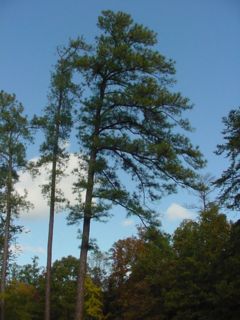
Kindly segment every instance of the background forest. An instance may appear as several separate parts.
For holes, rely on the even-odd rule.
[[[215,177],[210,174],[203,174],[207,161],[192,137],[195,133],[187,117],[194,104],[176,86],[176,63],[160,52],[158,36],[156,32],[134,20],[131,15],[122,11],[103,10],[98,17],[96,36],[90,41],[81,36],[70,39],[66,45],[57,47],[55,65],[52,69],[46,104],[43,109],[28,113],[15,95],[2,90],[0,94],[0,253],[1,275],[0,298],[1,320],[10,319],[76,319],[238,319],[240,315],[239,294],[239,227],[239,220],[229,221],[226,214],[239,211],[240,204],[239,181],[240,157],[240,107],[232,106],[222,119],[222,138],[215,146],[215,155],[220,159],[225,157],[225,164]],[[39,206],[40,198],[36,197],[29,200],[28,194],[32,190],[18,188],[24,175],[39,182],[42,194],[47,202],[47,211],[49,216],[45,267],[35,255],[30,263],[18,265],[18,238],[27,231],[22,215],[33,215],[35,205]],[[98,247],[98,242],[90,237],[94,221],[107,222],[120,211],[125,213],[129,222],[138,221],[135,234],[116,241],[107,252]],[[195,197],[195,201],[184,205],[194,208],[195,215],[180,206],[175,205],[184,219],[171,234],[162,226],[159,204],[170,196],[181,194],[181,189]],[[55,227],[58,212],[64,212],[67,219],[63,222],[58,248],[68,243],[65,225],[76,226],[80,258],[69,254],[58,259],[54,258],[55,251],[54,240],[56,234]],[[71,183],[64,187],[65,177],[71,177]],[[36,157],[29,156],[34,149],[39,153]]]
[[[240,260],[240,227],[239,222],[232,224],[226,221],[226,216],[218,212],[217,207],[213,206],[207,210],[200,213],[198,221],[185,220],[172,236],[155,228],[145,229],[139,229],[138,235],[120,240],[115,243],[108,253],[103,253],[96,247],[91,250],[86,281],[85,304],[85,319],[225,319],[238,319],[240,314],[239,300],[240,280],[239,274]],[[31,265],[18,266],[12,261],[8,276],[8,284],[6,292],[6,309],[7,319],[43,319],[45,282],[45,270],[38,265],[38,259],[34,258]],[[68,256],[54,262],[52,268],[52,319],[74,319],[78,259],[72,256]]]

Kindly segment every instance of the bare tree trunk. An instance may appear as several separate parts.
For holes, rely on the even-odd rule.
[[[57,165],[58,157],[58,149],[59,137],[60,123],[57,119],[55,130],[55,138],[53,150],[52,168],[51,175],[51,185],[50,204],[49,221],[48,238],[47,255],[46,278],[45,301],[45,315],[44,320],[50,320],[51,308],[51,278],[52,256],[53,237],[54,227],[55,204],[56,186]],[[60,93],[57,108],[57,118],[59,118],[61,112],[63,95],[61,90]]]
[[[51,284],[51,273],[52,257],[53,235],[54,225],[55,203],[56,178],[56,168],[57,164],[56,155],[55,155],[53,160],[52,167],[52,177],[51,186],[50,207],[49,223],[48,238],[47,257],[46,278],[45,300],[45,320],[50,320],[50,312]]]
[[[10,158],[9,164],[9,168],[7,186],[7,212],[5,224],[4,239],[3,256],[3,260],[1,276],[1,286],[0,288],[2,297],[1,300],[1,311],[0,316],[1,314],[1,320],[5,320],[5,297],[3,296],[5,292],[6,284],[7,268],[8,264],[9,250],[10,227],[11,219],[11,203],[12,183],[12,162]]]

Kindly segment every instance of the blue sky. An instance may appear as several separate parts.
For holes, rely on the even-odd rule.
[[[24,105],[26,111],[30,116],[35,113],[39,114],[46,103],[51,70],[56,61],[56,46],[67,44],[69,39],[83,34],[87,41],[92,42],[97,32],[96,21],[102,10],[108,9],[125,11],[131,14],[136,22],[142,23],[157,32],[159,41],[158,47],[161,53],[176,61],[176,89],[189,98],[194,105],[194,109],[186,115],[196,130],[191,135],[192,142],[198,145],[209,162],[205,171],[217,177],[226,166],[226,161],[213,153],[217,144],[221,143],[222,117],[226,115],[230,109],[240,105],[240,2],[236,0],[204,0],[200,1],[184,0],[82,0],[0,0],[0,89],[15,94]],[[39,255],[41,264],[45,264],[46,257],[45,253],[48,222],[46,205],[35,190],[37,183],[31,182],[29,177],[24,176],[24,186],[30,186],[38,214],[21,217],[20,222],[30,231],[18,238],[23,251],[18,259],[19,263],[27,263],[34,254]],[[106,224],[94,224],[91,233],[103,250],[107,250],[115,240],[135,233],[135,220],[126,220],[123,210],[115,209],[113,218]],[[164,229],[171,232],[188,213],[178,206],[196,202],[196,199],[186,192],[180,192],[155,205],[161,213]],[[56,218],[54,246],[54,259],[67,254],[79,255],[76,227],[66,227],[65,214],[58,214]],[[36,157],[38,153],[38,143],[29,150],[29,158]]]

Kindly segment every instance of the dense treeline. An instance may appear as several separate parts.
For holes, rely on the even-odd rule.
[[[230,161],[230,165],[215,182],[200,177],[196,171],[204,167],[205,161],[198,148],[192,145],[188,133],[192,130],[189,121],[183,117],[184,111],[191,109],[192,105],[188,99],[173,89],[175,71],[174,62],[167,59],[156,50],[157,38],[154,32],[132,20],[130,15],[120,12],[104,11],[98,20],[99,34],[91,46],[81,39],[71,40],[68,46],[58,50],[58,60],[52,73],[47,105],[41,115],[35,115],[31,121],[25,116],[22,104],[17,101],[16,96],[0,91],[0,214],[1,290],[0,294],[1,320],[9,319],[76,319],[237,319],[239,315],[237,299],[238,295],[239,233],[239,223],[230,224],[214,203],[209,203],[207,198],[214,184],[221,189],[216,203],[231,209],[239,209],[240,109],[232,110],[223,121],[225,128],[223,132],[225,143],[217,146],[217,155],[225,154]],[[22,227],[15,225],[15,219],[22,210],[30,209],[32,204],[27,201],[27,194],[19,195],[14,187],[19,180],[19,170],[30,170],[35,177],[43,166],[48,173],[48,180],[41,190],[49,201],[49,226],[46,270],[41,269],[35,258],[32,264],[21,267],[15,265],[10,247]],[[92,220],[108,219],[112,206],[122,206],[129,215],[137,215],[145,228],[139,228],[139,236],[117,241],[107,256],[96,250],[87,264],[88,252],[90,248],[90,229]],[[203,203],[198,221],[184,221],[171,237],[160,230],[158,215],[151,203],[177,191],[179,186],[197,191]],[[80,259],[68,256],[52,264],[52,250],[55,211],[58,206],[68,211],[68,224],[83,222]],[[79,163],[74,170],[76,181],[71,187],[76,197],[74,204],[64,197],[59,185],[71,154],[66,149],[73,127],[76,133]],[[27,144],[33,142],[33,133],[43,131],[43,140],[39,148],[39,160],[29,163],[26,158]],[[131,179],[131,189],[127,184]]]
[[[154,227],[147,229],[140,228],[137,236],[132,237],[117,241],[106,255],[98,251],[92,252],[86,280],[85,307],[85,319],[124,319],[128,320],[145,319],[175,319],[239,319],[240,315],[239,297],[240,293],[240,222],[229,223],[225,215],[218,212],[217,206],[212,206],[206,211],[201,212],[197,221],[185,220],[171,236]],[[6,291],[6,316],[8,320],[17,319],[42,319],[44,307],[45,271],[39,267],[35,257],[32,263],[21,267],[13,265],[11,271]],[[76,294],[78,259],[71,256],[53,262],[52,272],[53,288],[51,300],[52,308],[52,319],[74,319],[74,298]]]

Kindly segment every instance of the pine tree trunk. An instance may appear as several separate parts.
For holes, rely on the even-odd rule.
[[[90,226],[90,221],[91,221],[89,217],[85,217],[84,220],[83,226],[82,243],[81,248],[80,261],[78,275],[77,295],[77,299],[76,310],[75,320],[83,320],[84,308],[84,286],[86,273],[87,265],[87,257],[89,244]]]
[[[55,139],[53,151],[52,169],[51,176],[51,183],[50,206],[49,221],[48,240],[47,255],[46,278],[45,301],[45,315],[44,320],[50,320],[51,306],[51,278],[52,256],[53,237],[54,225],[55,205],[56,183],[56,179],[57,171],[56,173],[57,165],[58,148],[59,138],[60,123],[58,119],[56,124],[55,133]],[[62,92],[61,90],[59,98],[57,109],[57,118],[59,118],[62,106]]]
[[[86,194],[84,214],[82,240],[80,258],[79,268],[78,272],[77,291],[77,298],[76,307],[75,320],[83,320],[84,314],[84,286],[87,268],[87,257],[89,246],[90,229],[91,215],[92,196],[93,192],[94,178],[94,168],[96,160],[96,153],[97,152],[93,151],[90,160],[89,164],[88,177],[88,185]]]
[[[12,162],[10,158],[9,164],[9,168],[7,186],[7,212],[5,224],[4,240],[3,253],[3,259],[1,277],[1,295],[5,295],[6,281],[7,271],[9,252],[9,243],[10,233],[11,213],[11,203],[12,183]],[[1,311],[0,316],[1,314],[1,320],[5,320],[5,299],[3,296],[1,299]]]
[[[55,203],[56,178],[56,168],[57,164],[56,155],[55,155],[53,160],[52,167],[52,176],[51,187],[50,206],[49,223],[48,238],[47,257],[46,278],[45,300],[45,320],[50,320],[50,313],[51,285],[51,275],[52,257],[53,235],[54,225]]]
[[[52,256],[53,237],[54,227],[55,203],[56,186],[57,164],[58,150],[59,136],[60,124],[59,119],[61,111],[63,95],[62,91],[60,91],[56,115],[57,113],[57,120],[55,130],[55,138],[53,150],[52,168],[51,175],[51,183],[50,206],[49,219],[48,240],[47,255],[46,278],[45,301],[45,315],[44,320],[50,320],[51,308],[51,278]]]

